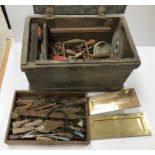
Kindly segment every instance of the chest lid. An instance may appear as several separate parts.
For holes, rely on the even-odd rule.
[[[34,13],[37,14],[47,14],[47,12],[51,14],[52,12],[55,15],[93,15],[104,14],[108,15],[113,14],[124,14],[126,7],[126,5],[52,5],[35,5],[33,6],[34,10]],[[49,12],[46,10],[50,10]]]

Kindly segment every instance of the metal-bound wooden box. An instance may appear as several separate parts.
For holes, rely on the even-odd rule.
[[[103,6],[34,6],[34,10],[38,15],[30,16],[26,18],[25,25],[23,43],[22,51],[21,68],[26,74],[28,80],[30,85],[30,89],[35,90],[83,90],[90,91],[113,90],[121,89],[124,83],[132,71],[140,65],[140,60],[136,50],[135,45],[132,39],[130,32],[123,14],[125,12],[126,6],[108,6]],[[111,44],[114,52],[114,56],[109,58],[103,59],[96,59],[85,61],[58,61],[50,60],[48,53],[50,49],[51,43],[59,42],[63,42],[72,39],[79,39],[86,40],[93,39],[97,42],[101,41],[105,41]],[[37,26],[30,27],[33,25],[31,24],[38,25],[37,24],[42,26],[44,35],[43,39],[43,43],[40,48],[43,49],[45,55],[41,58],[39,58],[38,53],[38,43],[35,38],[35,34],[37,34]]]

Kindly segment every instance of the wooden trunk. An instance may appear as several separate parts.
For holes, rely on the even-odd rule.
[[[134,69],[139,67],[140,63],[140,60],[125,19],[123,15],[120,15],[120,13],[124,13],[126,7],[122,6],[105,6],[105,15],[101,14],[97,14],[96,9],[97,11],[98,6],[55,6],[55,14],[52,18],[47,20],[46,15],[38,15],[27,17],[25,23],[25,24],[22,53],[21,64],[21,68],[25,73],[30,85],[30,89],[35,90],[77,90],[94,91],[113,90],[117,90],[123,88],[123,84]],[[124,48],[123,54],[121,58],[112,58],[96,60],[92,60],[84,62],[82,60],[81,62],[53,63],[52,60],[39,60],[37,54],[34,60],[29,60],[30,48],[31,45],[30,40],[30,34],[31,32],[30,27],[32,23],[36,23],[42,25],[46,19],[47,28],[43,31],[47,31],[46,39],[44,41],[45,49],[47,53],[49,46],[52,42],[64,41],[78,38],[86,40],[95,39],[97,42],[102,40],[111,43],[116,30],[120,30],[124,37],[122,41]],[[44,7],[43,5],[40,11],[35,6],[35,12],[44,14]],[[51,27],[53,29],[53,33],[50,32]]]

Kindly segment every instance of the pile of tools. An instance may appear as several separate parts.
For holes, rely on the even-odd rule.
[[[78,62],[84,61],[88,61],[95,60],[122,57],[124,49],[121,42],[120,41],[117,36],[121,32],[117,31],[118,32],[114,36],[111,43],[110,43],[106,41],[97,41],[93,38],[88,40],[78,39],[73,39],[65,41],[57,41],[53,39],[51,43],[48,39],[48,28],[46,22],[45,23],[41,25],[36,23],[32,23],[30,29],[30,46],[29,50],[28,59],[31,63],[37,60],[55,60],[52,62],[59,61],[69,62],[73,62],[80,61]]]
[[[51,47],[51,56],[50,56],[52,60],[74,60],[83,59],[84,61],[96,59],[101,59],[110,58],[113,51],[111,45],[107,42],[103,41],[99,42],[96,43],[96,40],[92,39],[88,40],[89,41],[78,39],[74,39],[63,42],[57,42],[52,46]]]
[[[55,41],[54,38],[52,42],[51,43],[48,39],[48,29],[46,23],[42,25],[34,23],[31,24],[30,33],[30,45],[28,59],[31,62],[38,60],[54,60],[53,62],[55,62],[55,60],[59,61],[73,62],[78,61],[86,61],[102,59],[115,58],[119,57],[118,58],[123,56],[124,47],[121,45],[123,45],[117,36],[121,34],[121,32],[117,31],[116,35],[114,34],[113,38],[111,43],[110,43],[106,41],[97,41],[94,39],[85,40],[81,39],[73,39],[65,41]]]
[[[33,140],[48,141],[46,140],[53,141],[84,141],[86,138],[86,127],[87,129],[85,105],[88,99],[84,98],[63,96],[55,96],[57,97],[41,95],[43,96],[18,97],[16,100],[16,105],[13,111],[12,116],[12,121],[9,138],[11,140]]]

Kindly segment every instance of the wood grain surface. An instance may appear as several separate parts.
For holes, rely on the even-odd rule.
[[[5,49],[4,47],[4,52],[2,60],[2,63],[0,65],[0,90],[2,85],[4,74],[5,74],[5,70],[8,58],[11,46],[12,42],[12,39],[7,39],[6,42]]]

